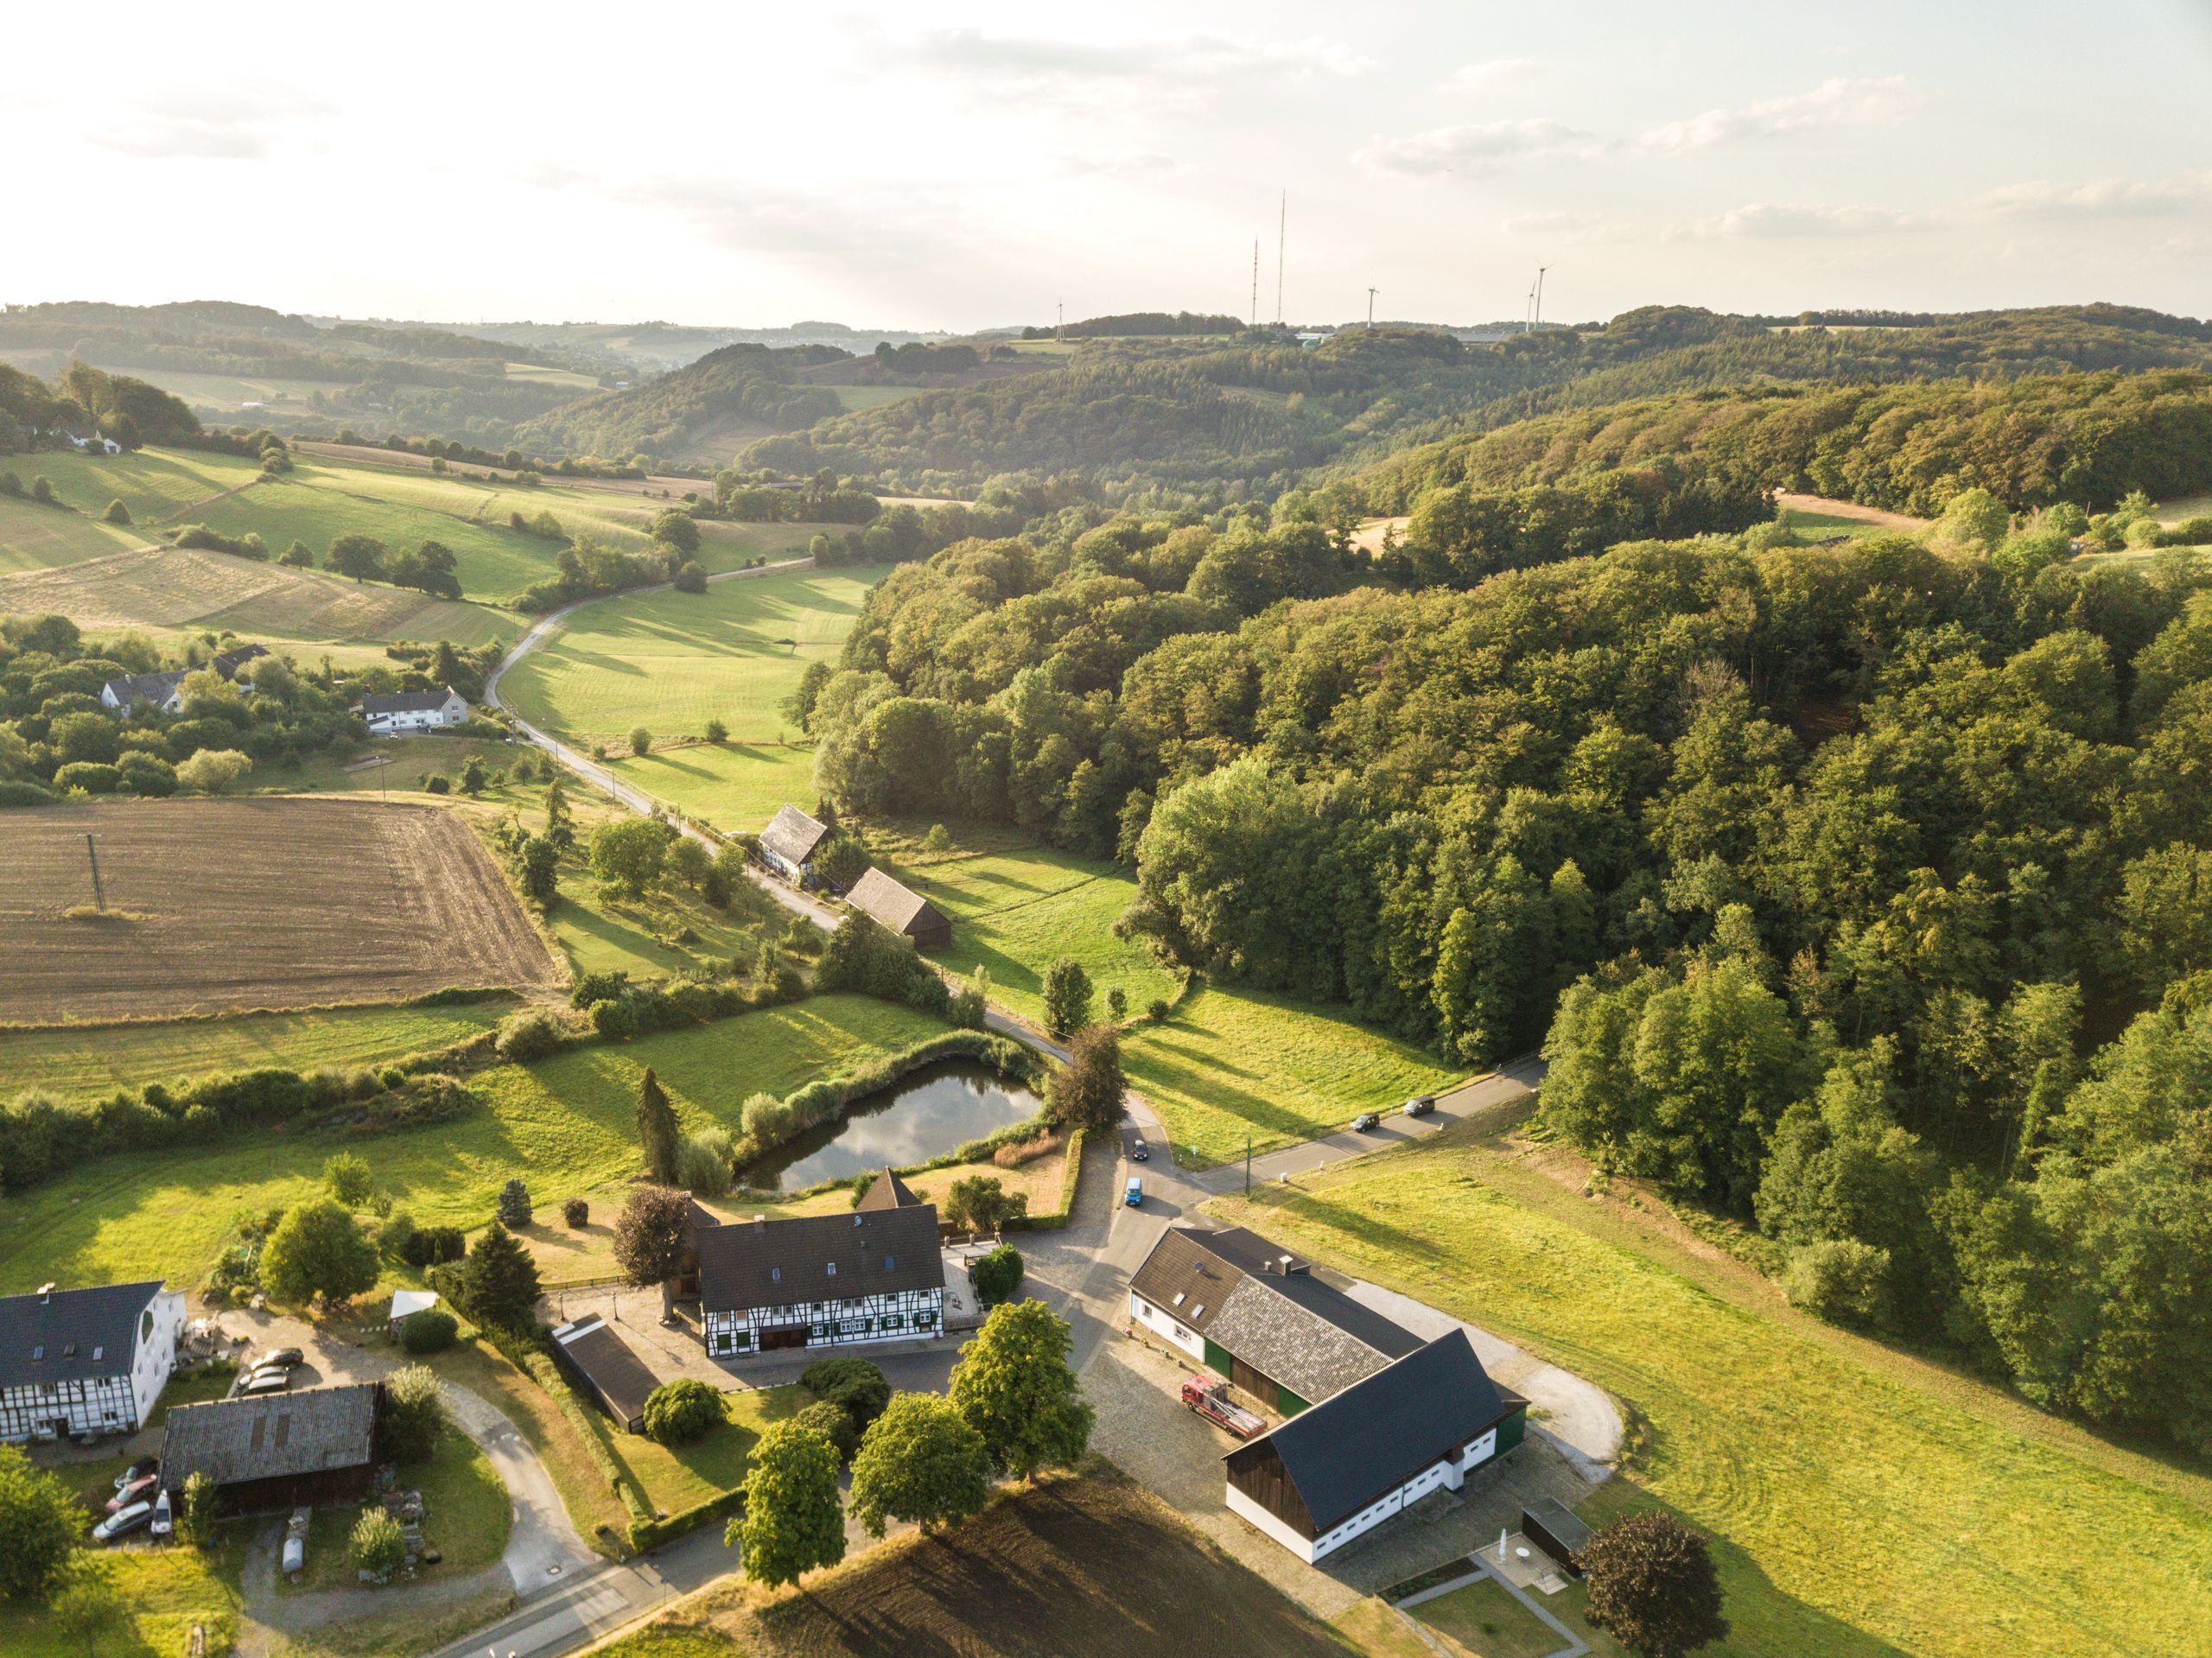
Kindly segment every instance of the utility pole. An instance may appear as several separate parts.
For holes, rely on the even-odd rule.
[[[105,903],[93,836],[89,831],[84,836],[87,852],[95,903],[94,907],[97,912],[105,913]]]
[[[1278,287],[1275,322],[1280,327],[1284,321],[1283,295],[1284,250],[1287,239],[1287,187],[1282,193],[1279,217]]]
[[[1260,253],[1260,239],[1255,236],[1252,257],[1251,315],[1251,326],[1256,327],[1256,320]]]
[[[1367,327],[1371,329],[1374,325],[1374,301],[1380,289],[1370,287],[1367,289],[1368,305]]]

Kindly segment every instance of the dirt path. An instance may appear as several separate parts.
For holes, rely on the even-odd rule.
[[[245,483],[180,507],[176,511],[155,522],[164,524],[175,523],[188,515],[200,512],[207,506],[244,492],[264,481],[262,477],[257,476]],[[155,543],[157,548],[166,549],[167,543]]]
[[[1887,528],[1910,531],[1924,530],[1933,521],[1840,499],[1781,490],[1775,494],[1777,505],[1790,510],[1848,519]]]

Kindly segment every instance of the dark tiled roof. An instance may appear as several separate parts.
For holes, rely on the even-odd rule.
[[[1421,1347],[1420,1338],[1313,1274],[1307,1264],[1249,1230],[1173,1228],[1164,1234],[1130,1283],[1138,1294],[1309,1401],[1318,1403]]]
[[[179,1490],[192,1472],[206,1471],[219,1486],[357,1467],[372,1460],[377,1384],[363,1383],[315,1388],[254,1398],[232,1399],[174,1407],[167,1416],[161,1461],[164,1488]]]
[[[265,647],[257,643],[245,645],[218,654],[212,660],[211,666],[225,678],[231,678],[248,662],[265,657],[269,654]]]
[[[777,1306],[944,1286],[935,1205],[924,1204],[767,1221],[735,1222],[698,1234],[702,1308],[711,1312]]]
[[[391,694],[365,694],[360,702],[364,718],[378,715],[431,712],[441,708],[456,695],[449,686],[437,690]]]
[[[165,702],[178,688],[185,676],[181,670],[167,670],[149,674],[124,677],[105,682],[103,690],[112,695],[118,702],[127,707],[135,701],[144,700],[158,704]]]
[[[849,903],[893,931],[902,934],[948,928],[950,921],[925,899],[880,870],[872,867],[864,873],[848,894]]]
[[[553,1337],[607,1401],[609,1409],[626,1425],[641,1418],[646,1401],[658,1386],[655,1378],[632,1350],[597,1314],[554,1330]]]
[[[1270,1460],[1277,1461],[1310,1514],[1317,1538],[1495,1426],[1526,1401],[1497,1388],[1487,1375],[1464,1331],[1456,1329],[1225,1456],[1231,1480],[1240,1471]]]
[[[130,1373],[138,1318],[163,1288],[159,1280],[139,1282],[0,1298],[0,1388],[47,1385],[61,1382],[124,1376]]]
[[[895,1172],[887,1169],[873,1181],[855,1208],[868,1212],[918,1204],[920,1201]]]
[[[804,864],[829,831],[826,826],[787,803],[780,808],[760,835],[760,845],[794,865]]]

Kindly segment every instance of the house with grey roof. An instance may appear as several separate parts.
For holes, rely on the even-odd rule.
[[[1491,1382],[1465,1331],[1456,1327],[1224,1456],[1227,1508],[1302,1560],[1311,1564],[1410,1508],[1433,1491],[1462,1490],[1469,1475],[1523,1442],[1527,1401]]]
[[[635,1352],[597,1313],[558,1326],[551,1331],[556,1358],[565,1370],[578,1379],[612,1419],[632,1434],[645,1432],[645,1404],[659,1384]]]
[[[1172,1227],[1163,1233],[1130,1282],[1130,1316],[1139,1329],[1224,1377],[1266,1410],[1292,1416],[1359,1382],[1421,1347],[1421,1339],[1315,1274],[1310,1264],[1243,1228],[1215,1231],[1192,1227]]]
[[[787,880],[803,884],[811,873],[810,860],[829,832],[829,827],[787,802],[780,808],[758,837],[758,850],[763,861]]]
[[[858,1208],[847,1212],[771,1220],[760,1217],[697,1230],[702,1329],[708,1354],[720,1359],[781,1349],[841,1346],[942,1334],[944,1276],[934,1204],[906,1203]]]
[[[187,674],[182,670],[168,670],[147,674],[119,677],[105,682],[99,697],[104,708],[124,716],[142,710],[174,714],[181,709],[181,686]]]
[[[159,1470],[162,1489],[177,1497],[192,1475],[203,1472],[214,1483],[229,1513],[257,1513],[356,1496],[369,1489],[374,1472],[379,1383],[333,1385],[175,1407],[166,1415]]]
[[[35,1293],[0,1297],[0,1440],[16,1444],[72,1437],[135,1432],[149,1420],[174,1367],[177,1344],[185,1324],[185,1296],[156,1280],[69,1290],[47,1285]]]
[[[467,723],[468,702],[449,686],[433,691],[364,695],[359,710],[372,735],[394,735],[407,732],[457,727]]]
[[[951,920],[918,894],[880,869],[872,867],[863,873],[847,896],[848,902],[892,931],[906,937],[920,950],[949,948],[951,941]]]

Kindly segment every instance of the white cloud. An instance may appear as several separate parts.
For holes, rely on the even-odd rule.
[[[1449,94],[1489,91],[1514,81],[1525,79],[1541,73],[1544,67],[1538,60],[1522,57],[1489,60],[1464,65],[1445,79],[1439,89]]]
[[[1119,156],[1065,156],[1059,161],[1054,171],[1063,177],[1134,178],[1151,176],[1173,170],[1179,165],[1174,158],[1154,151]]]
[[[991,35],[976,28],[930,30],[907,41],[885,40],[880,49],[892,61],[927,70],[1024,83],[1213,79],[1241,73],[1276,72],[1299,79],[1318,75],[1347,79],[1367,73],[1375,65],[1345,42],[1313,39],[1291,42],[1262,42],[1213,34],[1100,42],[1037,35]]]
[[[117,124],[90,129],[86,137],[94,145],[126,155],[147,158],[256,160],[268,156],[283,129],[331,113],[327,105],[285,89],[265,87],[176,94],[141,102]]]
[[[2001,187],[1977,199],[1972,206],[1997,217],[2033,219],[2109,219],[2158,216],[2212,210],[2212,173],[2171,180],[2139,181],[2109,179],[2076,183],[2036,181]]]
[[[1548,156],[1589,156],[1602,148],[1593,134],[1544,117],[1522,120],[1449,126],[1402,138],[1373,137],[1356,158],[1388,171],[1416,175],[1491,170],[1513,161]]]
[[[1918,108],[1921,99],[1901,75],[1876,79],[1832,79],[1807,92],[1757,102],[1732,109],[1712,109],[1689,118],[1649,128],[1636,139],[1637,148],[1661,152],[1679,152],[1748,141],[1761,141],[1798,131],[1879,124],[1900,119]]]
[[[1926,221],[1921,216],[1898,210],[1864,206],[1829,206],[1753,202],[1663,232],[1668,239],[1763,238],[1767,239],[1862,236],[1923,228]]]

